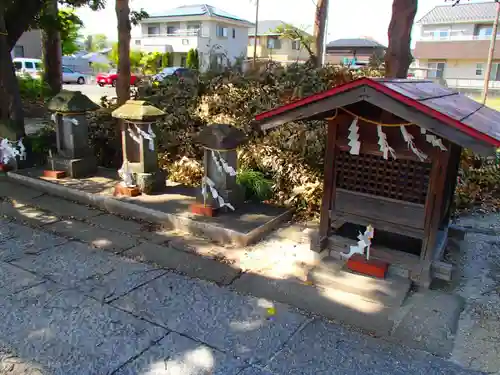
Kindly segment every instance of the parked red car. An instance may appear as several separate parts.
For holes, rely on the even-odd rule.
[[[114,87],[115,87],[117,82],[118,76],[117,70],[113,70],[108,73],[99,73],[96,78],[96,81],[99,86],[102,87],[106,85],[110,85]],[[131,78],[130,82],[131,86],[135,86],[138,82],[138,78],[135,74],[131,74]]]

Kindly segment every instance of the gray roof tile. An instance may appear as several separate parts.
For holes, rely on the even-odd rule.
[[[420,19],[417,23],[424,24],[446,24],[460,22],[493,22],[496,12],[494,2],[482,3],[468,3],[464,2],[455,6],[449,5],[445,5],[437,6],[430,11]]]
[[[347,39],[340,39],[333,41],[329,42],[326,47],[329,48],[338,48],[359,47],[381,47],[386,48],[385,46],[371,39],[361,38],[349,38]]]

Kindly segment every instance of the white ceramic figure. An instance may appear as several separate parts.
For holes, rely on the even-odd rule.
[[[121,184],[126,187],[135,187],[136,185],[134,181],[133,175],[130,171],[129,168],[128,161],[124,161],[121,168],[117,171],[119,175],[122,180]]]
[[[357,246],[350,246],[349,253],[341,253],[341,257],[348,259],[355,254],[359,254],[364,255],[364,251],[366,247],[367,249],[366,259],[369,259],[369,252],[371,245],[371,240],[374,235],[374,228],[370,225],[368,225],[364,233],[359,232]]]

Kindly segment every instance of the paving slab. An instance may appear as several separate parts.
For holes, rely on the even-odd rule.
[[[104,302],[109,302],[124,295],[130,291],[166,273],[166,270],[156,268],[143,263],[139,263],[127,258],[117,257],[110,255],[108,256],[116,259],[111,259],[113,270],[103,275],[98,275],[79,282],[77,287],[86,294]]]
[[[71,202],[61,198],[46,195],[42,196],[31,199],[31,204],[37,207],[48,211],[53,213],[59,217],[70,218],[88,219],[102,214],[102,211],[95,209],[90,208],[83,205]]]
[[[39,197],[44,193],[35,189],[20,185],[19,183],[7,181],[3,179],[0,182],[0,197],[7,197],[11,199],[16,199],[27,200]]]
[[[0,297],[4,297],[21,291],[44,282],[44,280],[38,277],[31,273],[26,271],[7,263],[0,262]]]
[[[81,282],[89,278],[102,276],[112,272],[116,266],[116,260],[107,253],[94,250],[84,244],[72,241],[67,243],[63,246],[58,247],[47,250],[36,255],[28,255],[11,263],[15,265],[60,284],[70,287],[76,287]]]
[[[227,285],[238,276],[240,269],[217,261],[167,246],[162,246],[149,243],[143,243],[138,246],[128,250],[123,254],[140,261],[150,262],[160,266],[180,272],[186,275],[216,282],[220,284]]]
[[[188,338],[182,336],[176,333],[170,333],[159,342],[151,347],[139,357],[115,373],[114,375],[132,375],[143,374],[166,375],[220,375],[239,374],[239,372],[246,364],[236,359],[230,355],[220,352]]]
[[[379,303],[363,299],[356,295],[339,290],[329,289],[324,289],[318,286],[305,284],[293,278],[277,279],[255,273],[248,272],[234,281],[231,285],[236,291],[284,303],[336,320],[359,327],[369,332],[384,336],[388,336],[393,326],[392,315],[398,309],[385,306]]]
[[[421,351],[413,350],[378,339],[350,331],[340,326],[318,319],[309,324],[301,331],[294,335],[284,347],[266,366],[273,374],[314,375],[368,374],[372,375],[404,374],[421,375],[440,374],[455,375],[476,374],[476,372],[465,370],[448,362],[439,359]]]
[[[77,239],[87,243],[93,247],[96,248],[112,252],[119,253],[136,245],[140,242],[137,238],[125,235],[125,234],[100,228],[86,223],[75,220],[63,220],[46,226],[47,230],[53,231],[62,235]]]
[[[9,348],[4,347],[0,343],[0,374],[17,375],[44,375],[42,366],[40,365],[19,357]]]
[[[131,220],[126,220],[117,216],[109,214],[103,214],[91,219],[92,224],[99,226],[106,229],[128,234],[142,237],[156,244],[161,244],[166,242],[171,239],[167,231],[162,230],[159,225]]]
[[[135,318],[128,314],[71,290],[61,290],[57,287],[45,283],[8,297],[0,299],[0,343],[13,349],[19,357],[39,363],[44,369],[44,373],[52,375],[79,375],[110,374],[146,349],[153,343],[164,337],[167,331],[159,327]]]
[[[41,226],[52,223],[56,222],[60,219],[56,216],[34,207],[28,206],[23,203],[18,202],[9,200],[10,201],[0,201],[0,216],[8,217],[20,222],[24,222],[32,226]]]
[[[231,353],[235,356],[255,361],[261,361],[266,359],[281,346],[306,319],[305,317],[288,306],[248,296],[242,296],[229,290],[204,281],[191,279],[172,273],[168,273],[116,300],[111,304],[171,330],[188,336],[227,353]],[[268,309],[274,307],[276,315],[270,316]]]
[[[49,249],[67,242],[68,240],[50,233],[20,225],[16,223],[9,224],[12,228],[10,232],[13,236],[0,242],[0,261],[11,261],[22,257],[29,254],[36,254],[44,250]]]
[[[391,275],[383,279],[368,277],[364,275],[354,273],[345,268],[345,261],[340,261],[329,257],[322,260],[319,265],[312,269],[308,276],[311,281],[316,285],[326,289],[330,289],[341,290],[387,306],[401,306],[407,295],[411,286],[411,281],[407,278]]]
[[[408,312],[395,327],[391,338],[407,346],[428,351],[434,354],[444,357],[448,357],[452,351],[459,318],[464,306],[464,301],[462,297],[441,292],[429,291],[414,294],[408,301]]]

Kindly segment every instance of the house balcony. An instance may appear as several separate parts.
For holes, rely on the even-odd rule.
[[[169,34],[168,33],[160,34],[145,34],[140,38],[136,38],[136,40],[140,40],[140,49],[145,52],[174,52],[185,53],[192,49],[196,49],[201,45],[207,44],[208,37],[201,36],[201,32],[198,30],[178,30],[177,32]],[[136,42],[136,48],[138,46]]]
[[[459,90],[462,89],[467,90],[483,90],[483,83],[484,83],[483,79],[470,79],[450,78],[446,78],[445,80],[448,87]],[[500,81],[496,81],[490,80],[489,83],[489,90],[493,90],[496,91],[500,90]]]
[[[485,61],[488,55],[490,40],[477,38],[470,36],[469,39],[454,40],[451,36],[449,40],[439,40],[417,41],[414,50],[414,58],[419,59],[475,59],[479,61]],[[500,59],[500,37],[495,46],[495,50],[494,59]]]

